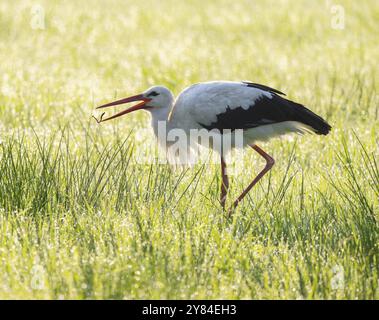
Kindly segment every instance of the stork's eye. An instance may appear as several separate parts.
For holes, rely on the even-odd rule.
[[[148,97],[152,96],[156,96],[160,94],[155,91],[153,91],[147,95]]]

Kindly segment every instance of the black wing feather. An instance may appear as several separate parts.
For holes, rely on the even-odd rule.
[[[278,123],[286,121],[295,121],[300,122],[313,128],[316,134],[320,134],[327,135],[332,127],[323,119],[302,105],[291,101],[277,95],[273,93],[272,98],[264,96],[255,101],[255,103],[245,109],[241,106],[233,109],[228,106],[224,112],[217,115],[217,120],[211,124],[207,125],[200,123],[199,124],[208,130],[217,129],[221,131],[225,129],[229,129],[233,130],[240,129],[248,129],[260,126],[274,123]]]
[[[285,96],[286,94],[276,89],[263,85],[255,83],[254,83],[247,81],[243,81],[241,82],[245,84],[249,87],[251,87],[263,90],[263,91],[267,91],[269,92],[278,94],[283,95]]]

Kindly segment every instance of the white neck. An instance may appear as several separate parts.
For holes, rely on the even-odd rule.
[[[158,122],[166,122],[166,125],[171,108],[171,106],[168,107],[162,107],[151,111],[151,117],[152,115],[151,124],[152,125],[154,132],[154,133],[158,138]]]
[[[154,133],[158,140],[160,144],[166,144],[167,133],[176,125],[171,120],[171,118],[169,122],[168,120],[170,113],[174,105],[174,97],[170,91],[167,88],[165,92],[162,93],[152,100],[151,103],[152,108],[147,110],[151,113],[152,120],[151,118],[151,123]]]

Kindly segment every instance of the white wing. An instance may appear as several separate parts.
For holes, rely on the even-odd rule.
[[[252,107],[256,101],[262,98],[272,99],[272,95],[269,91],[265,91],[256,87],[250,86],[248,83],[221,81],[215,82],[207,82],[196,84],[184,90],[177,99],[172,114],[174,118],[176,113],[188,121],[192,120],[192,127],[196,127],[194,123],[208,125],[217,121],[217,115],[224,113],[229,109],[232,110],[236,108],[241,107],[246,110]]]

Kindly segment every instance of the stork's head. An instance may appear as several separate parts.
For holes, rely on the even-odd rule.
[[[98,122],[101,122],[113,119],[131,112],[139,110],[145,110],[149,111],[153,113],[159,110],[170,108],[173,102],[174,98],[170,90],[163,86],[153,86],[140,94],[119,100],[97,107],[97,109],[118,105],[136,101],[141,101],[138,104],[107,118],[103,119],[104,112]]]

